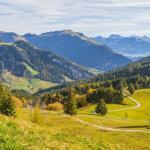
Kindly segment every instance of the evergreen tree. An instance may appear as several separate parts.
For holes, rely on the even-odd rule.
[[[76,114],[77,112],[77,102],[74,95],[73,91],[70,89],[69,88],[67,99],[66,97],[66,102],[64,108],[64,113],[70,114],[71,116]]]
[[[98,114],[102,115],[106,115],[107,111],[107,107],[103,99],[100,99],[95,109],[95,112]]]
[[[111,87],[107,89],[106,92],[106,98],[105,98],[107,103],[114,103],[114,99],[113,95],[114,91],[113,87]]]
[[[134,86],[131,82],[128,87],[128,89],[131,95],[132,94],[133,95],[135,91],[135,90]]]
[[[8,116],[15,116],[15,105],[14,101],[13,101],[11,96],[7,88],[2,85],[0,85],[0,113]]]
[[[139,88],[138,84],[137,83],[137,82],[134,84],[135,90],[138,90]]]

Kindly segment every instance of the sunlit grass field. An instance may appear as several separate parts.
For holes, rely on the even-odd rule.
[[[76,116],[72,117],[65,115],[61,112],[43,111],[40,116],[40,120],[38,124],[31,123],[31,109],[17,109],[17,116],[15,119],[2,116],[0,116],[0,149],[25,150],[23,149],[40,150],[50,149],[57,150],[94,150],[149,150],[150,146],[149,141],[150,137],[150,133],[139,133],[103,131],[98,129],[91,126],[86,125],[79,122],[75,121],[75,118],[79,118],[93,124],[115,128],[127,129],[135,129],[147,131],[150,131],[148,128],[149,122],[149,116],[148,114],[150,106],[150,90],[139,90],[132,96],[136,99],[142,104],[142,107],[134,110],[125,110],[128,114],[127,118],[125,118],[124,111],[114,112],[110,112],[105,116],[103,117],[95,115],[91,115],[90,113],[94,108],[96,106],[91,106],[87,108],[80,110]],[[109,110],[116,109],[124,107],[132,107],[136,104],[128,102],[131,100],[127,99],[127,104],[122,106],[118,105],[108,105]]]
[[[135,106],[136,104],[133,102],[127,97],[125,97],[124,104],[125,105],[113,104],[107,104],[107,106],[109,111],[117,109],[127,108]],[[92,104],[84,108],[80,109],[78,113],[81,114],[89,114],[89,115],[93,113],[95,109],[96,105],[92,105]]]
[[[5,79],[5,83],[7,83],[7,87],[8,86],[12,89],[19,89],[24,90],[28,92],[34,93],[38,91],[39,89],[43,89],[52,87],[58,85],[58,84],[45,81],[38,79],[33,79],[35,78],[28,80],[27,78],[21,77],[17,77],[13,75],[9,72],[8,73],[7,71],[3,73],[3,78]],[[35,71],[34,73],[36,73]]]
[[[125,115],[126,112],[128,116],[128,119],[131,119],[142,120],[140,121],[145,120],[150,120],[150,89],[144,89],[142,90],[137,90],[133,96],[132,97],[139,101],[141,103],[141,107],[137,109],[123,111],[113,112],[108,113],[107,117],[110,117],[123,118]]]

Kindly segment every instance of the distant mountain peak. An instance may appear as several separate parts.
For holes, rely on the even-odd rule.
[[[108,37],[111,39],[122,39],[123,37],[121,35],[115,34],[113,34]]]
[[[60,35],[64,36],[63,35],[74,37],[77,37],[84,41],[87,41],[92,43],[97,44],[97,42],[94,42],[96,41],[91,38],[86,36],[82,33],[76,32],[72,30],[68,29],[69,30],[65,30],[59,31],[49,32],[43,33],[38,36],[43,37],[51,37],[57,35],[59,36]]]
[[[142,37],[138,36],[129,36],[125,37],[118,35],[114,34],[109,37],[107,38],[100,37],[102,38],[98,37],[95,37],[95,39],[97,42],[97,43],[101,44],[105,44],[109,46],[110,48],[111,46],[113,50],[117,53],[123,54],[123,55],[132,57],[145,56],[150,55],[150,38],[146,36]]]
[[[8,43],[12,43],[19,40],[23,40],[26,41],[26,39],[24,37],[13,32],[6,32],[0,31],[0,38],[3,42],[4,41]]]

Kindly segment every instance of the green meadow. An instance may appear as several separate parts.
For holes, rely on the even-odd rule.
[[[145,90],[140,90],[136,91],[132,97],[141,103],[141,107],[132,110],[128,110],[112,111],[110,110],[116,110],[122,108],[133,108],[136,104],[126,97],[124,105],[119,105],[109,104],[108,109],[109,111],[107,115],[103,117],[101,116],[92,114],[95,106],[93,105],[86,107],[83,109],[79,110],[78,115],[72,117],[65,115],[61,112],[47,111],[41,111],[40,115],[40,119],[38,123],[31,123],[31,115],[32,109],[28,108],[22,108],[17,110],[17,118],[10,118],[0,115],[0,149],[5,150],[5,149],[18,150],[30,149],[31,150],[43,150],[47,149],[58,150],[84,150],[82,149],[91,150],[146,150],[150,149],[149,138],[150,140],[150,89]],[[114,129],[129,130],[140,130],[140,132],[120,131],[114,131],[102,130],[96,127],[98,126],[107,127]],[[77,121],[76,118],[84,121],[90,123],[90,125],[85,124]]]
[[[5,84],[11,88],[12,89],[24,90],[29,92],[30,93],[34,93],[38,91],[39,89],[43,89],[52,87],[58,85],[58,84],[45,81],[38,79],[34,79],[36,78],[30,79],[30,80],[24,77],[17,77],[13,75],[9,72],[8,73],[7,71],[3,73],[3,79],[5,80]],[[31,70],[33,74],[37,74],[37,72],[36,71],[31,69],[32,68],[27,68]]]

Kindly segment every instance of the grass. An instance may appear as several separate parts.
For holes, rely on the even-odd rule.
[[[141,103],[141,107],[136,109],[130,110],[124,110],[112,112],[110,111],[113,110],[123,108],[129,108],[135,106],[136,104],[126,97],[125,100],[126,105],[109,104],[107,105],[108,107],[109,112],[108,113],[105,117],[103,117],[96,115],[92,115],[91,112],[93,112],[95,109],[95,105],[92,105],[79,111],[79,115],[78,117],[83,120],[91,123],[103,126],[119,128],[126,128],[131,129],[129,128],[136,129],[140,129],[149,130],[150,126],[150,89],[144,89],[142,90],[137,90],[133,96],[132,97],[139,101]]]
[[[125,97],[124,104],[125,105],[113,104],[107,104],[108,110],[113,110],[118,109],[127,108],[135,106],[135,103],[131,101],[128,97]],[[79,114],[90,114],[95,111],[95,109],[96,105],[92,105],[94,104],[90,105],[86,107],[79,110]]]
[[[15,89],[20,89],[33,93],[37,92],[39,89],[43,89],[52,87],[58,85],[55,83],[48,82],[38,79],[34,79],[28,80],[27,78],[21,77],[17,77],[13,75],[9,72],[5,71],[7,72],[3,73],[3,77],[5,81],[5,82],[10,88]]]
[[[99,125],[112,127],[117,128],[124,128],[127,126],[139,126],[140,130],[150,130],[143,126],[149,123],[144,121],[147,118],[148,122],[148,117],[145,116],[145,112],[148,112],[150,106],[147,106],[149,104],[150,94],[149,96],[150,89],[148,90],[141,90],[137,91],[133,97],[140,101],[144,106],[132,112],[138,116],[140,112],[141,118],[143,114],[145,118],[140,120],[133,118],[136,116],[134,115],[129,116],[129,118],[121,118],[124,116],[117,116],[119,113],[112,114],[112,112],[108,113],[108,115],[104,117],[89,114],[89,107],[88,111],[80,112],[78,116],[72,117],[65,115],[60,112],[44,111],[40,115],[40,120],[38,124],[33,124],[30,119],[31,113],[31,109],[17,109],[17,118],[11,118],[0,116],[0,149],[23,150],[33,149],[40,150],[46,149],[67,150],[84,150],[82,149],[91,150],[124,150],[128,149],[133,150],[142,150],[140,149],[146,150],[150,149],[149,138],[150,140],[150,134],[146,133],[135,133],[117,132],[103,131],[87,125],[85,125],[75,121],[74,118],[79,118],[86,121]],[[113,105],[109,105],[109,109],[114,109],[128,106]],[[128,105],[131,107],[132,103],[131,105],[127,98]],[[94,106],[90,106],[90,109],[94,108]],[[113,119],[117,117],[119,119]],[[144,107],[146,106],[146,110]],[[143,113],[141,112],[146,111]],[[141,99],[138,98],[141,97]]]
[[[31,72],[33,76],[38,74],[39,72],[32,68],[28,65],[25,63],[23,63],[26,67],[29,72]]]
[[[119,118],[123,118],[125,114],[125,111],[128,115],[128,118],[131,119],[142,120],[140,121],[145,120],[149,120],[150,118],[150,110],[149,112],[150,108],[150,89],[145,89],[141,90],[137,90],[133,96],[132,97],[139,101],[141,103],[141,107],[137,109],[132,110],[120,111],[116,112],[112,112],[108,113],[107,117],[114,118],[114,117],[117,118],[115,117]]]
[[[9,43],[0,42],[0,46],[11,46],[13,44]]]

